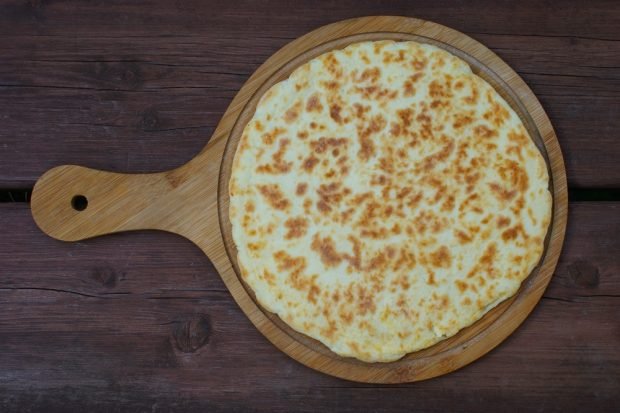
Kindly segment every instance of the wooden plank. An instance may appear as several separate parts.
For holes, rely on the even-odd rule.
[[[220,276],[245,314],[275,346],[300,362],[322,372],[349,380],[378,383],[399,383],[425,379],[449,373],[478,358],[496,346],[519,325],[539,300],[552,275],[561,250],[567,217],[566,177],[557,139],[547,118],[532,93],[511,69],[480,44],[466,39],[463,34],[438,24],[402,17],[374,16],[322,27],[282,48],[254,73],[248,82],[237,94],[216,130],[208,148],[190,162],[172,173],[146,174],[115,174],[69,165],[55,168],[38,181],[31,200],[31,209],[36,222],[45,233],[59,240],[74,241],[119,231],[143,229],[159,229],[182,235],[196,243],[212,261]],[[296,61],[307,61],[306,54],[317,55],[334,47],[328,40],[344,45],[350,36],[357,36],[358,40],[377,40],[386,38],[383,32],[399,29],[399,36],[414,35],[441,41],[480,61],[472,65],[482,77],[488,78],[490,70],[496,73],[500,90],[507,87],[515,91],[540,132],[547,156],[554,185],[553,197],[554,213],[550,230],[550,240],[538,271],[532,275],[513,302],[492,309],[470,329],[424,352],[417,352],[398,364],[361,364],[326,353],[318,342],[309,342],[285,324],[275,322],[254,301],[241,283],[233,268],[238,266],[233,255],[230,260],[228,252],[235,250],[230,225],[220,225],[220,221],[228,222],[228,190],[217,191],[217,182],[228,183],[231,175],[234,151],[241,137],[241,129],[234,130],[234,125],[245,124],[257,106],[261,93],[279,80],[276,73],[282,65],[294,66]],[[81,193],[88,198],[89,208],[78,213],[71,199]],[[218,161],[223,158],[221,169]]]
[[[0,33],[48,35],[68,34],[81,36],[98,34],[125,37],[137,34],[189,35],[214,29],[243,34],[268,31],[277,36],[287,35],[295,25],[296,37],[314,28],[318,20],[331,21],[370,15],[402,15],[437,21],[463,31],[467,25],[470,31],[485,33],[526,34],[590,37],[620,40],[615,20],[620,12],[616,4],[605,0],[589,1],[586,6],[579,0],[564,1],[562,6],[530,0],[521,1],[518,8],[503,3],[486,0],[476,0],[465,3],[455,0],[443,2],[441,7],[429,0],[412,3],[405,0],[399,0],[385,4],[347,0],[338,2],[318,1],[304,8],[285,0],[272,0],[265,4],[247,0],[232,2],[224,0],[213,0],[206,4],[198,0],[189,0],[178,6],[172,6],[163,0],[129,3],[116,0],[103,7],[97,3],[77,4],[60,2],[43,2],[23,3],[16,0],[10,0],[3,3],[0,19]]]
[[[281,354],[256,331],[233,301],[205,257],[187,241],[167,233],[149,232],[114,235],[78,243],[63,243],[44,236],[33,223],[26,203],[0,203],[0,352],[0,408],[3,412],[37,410],[109,411],[114,409],[204,411],[314,411],[318,410],[431,411],[497,411],[498,406],[549,411],[609,411],[620,404],[620,361],[617,310],[620,297],[620,263],[616,257],[620,246],[620,203],[577,203],[571,204],[567,239],[558,269],[544,298],[524,324],[508,340],[482,359],[450,375],[419,383],[394,386],[374,386],[343,381],[312,371]]]
[[[515,8],[489,1],[464,4],[447,2],[438,7],[434,1],[407,2],[399,1],[388,5],[352,1],[318,4],[299,13],[298,5],[285,1],[259,2],[215,2],[210,6],[191,0],[176,8],[160,0],[149,5],[116,3],[103,6],[87,4],[5,2],[0,8],[0,48],[3,58],[0,67],[0,188],[29,188],[44,171],[58,164],[79,164],[112,171],[144,172],[171,169],[191,159],[205,144],[233,96],[257,66],[287,42],[323,24],[350,17],[375,14],[411,15],[432,20],[462,31],[485,43],[519,72],[541,100],[558,133],[567,164],[570,187],[620,187],[620,170],[616,167],[620,146],[615,136],[620,124],[615,108],[620,106],[620,90],[617,70],[620,66],[620,7],[604,2],[589,2],[586,9],[577,1],[563,3],[562,7],[534,2]]]

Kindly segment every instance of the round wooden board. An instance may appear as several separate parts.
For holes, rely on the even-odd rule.
[[[354,381],[380,383],[395,383],[422,380],[451,372],[471,362],[494,348],[519,326],[540,299],[554,271],[563,243],[567,214],[567,193],[564,163],[557,139],[549,120],[537,99],[520,77],[505,63],[483,45],[463,34],[435,23],[412,18],[383,16],[346,20],[322,27],[288,44],[268,59],[249,79],[233,100],[205,149],[194,159],[175,170],[154,174],[121,174],[99,171],[76,166],[61,166],[48,171],[36,184],[32,199],[33,216],[43,231],[56,238],[71,241],[119,231],[142,229],[159,229],[178,233],[195,242],[210,258],[238,304],[260,331],[277,347],[298,361],[321,372]],[[228,215],[228,186],[234,154],[245,124],[249,121],[262,94],[274,84],[288,77],[293,70],[310,59],[330,50],[341,48],[354,42],[385,39],[410,40],[436,45],[467,61],[475,72],[492,85],[518,113],[547,162],[550,174],[550,189],[553,195],[553,218],[545,241],[546,246],[540,263],[523,283],[518,293],[454,336],[431,347],[408,355],[398,361],[387,363],[368,363],[338,356],[320,343],[291,329],[275,315],[263,310],[238,275],[235,250]],[[77,194],[88,198],[88,208],[78,212],[70,203]]]

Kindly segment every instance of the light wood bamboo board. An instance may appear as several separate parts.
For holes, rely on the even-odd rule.
[[[233,100],[205,148],[194,159],[174,170],[151,174],[122,174],[95,170],[73,165],[58,166],[45,173],[37,182],[32,197],[32,213],[39,227],[52,237],[66,241],[75,241],[120,231],[158,229],[182,235],[197,244],[211,260],[238,304],[251,321],[275,346],[303,364],[325,373],[354,381],[384,383],[406,382],[426,379],[451,372],[475,360],[495,347],[519,326],[538,302],[551,278],[563,244],[567,215],[567,190],[564,163],[556,135],[546,114],[531,90],[509,66],[482,44],[459,32],[432,22],[403,17],[379,16],[342,21],[322,27],[290,43],[274,54],[252,75]],[[368,363],[338,356],[318,342],[291,329],[275,315],[264,310],[255,300],[250,290],[239,278],[228,213],[228,187],[233,157],[243,129],[252,116],[259,99],[271,85],[286,78],[296,67],[325,52],[357,42],[383,39],[410,40],[437,45],[467,61],[475,72],[496,88],[519,115],[546,159],[550,174],[550,189],[553,195],[553,217],[546,241],[546,248],[540,263],[525,281],[516,295],[499,305],[477,322],[452,337],[424,350],[409,354],[400,360],[388,363]]]

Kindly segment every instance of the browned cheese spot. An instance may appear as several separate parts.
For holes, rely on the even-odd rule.
[[[330,116],[336,123],[340,124],[342,123],[342,119],[340,114],[341,110],[341,107],[337,104],[331,104],[330,107]]]
[[[327,90],[332,92],[337,91],[340,87],[340,86],[339,82],[334,81],[330,81],[328,82],[324,82],[324,85]]]
[[[276,285],[276,279],[274,274],[265,269],[263,273],[263,277],[267,282],[269,285],[274,286]]]
[[[512,145],[506,149],[506,152],[509,154],[514,154],[518,157],[520,161],[524,161],[524,158],[521,147],[520,146]]]
[[[292,166],[292,162],[285,162],[283,158],[287,148],[290,143],[289,139],[284,138],[280,140],[280,145],[278,150],[272,157],[274,162],[270,164],[260,165],[257,167],[256,171],[260,173],[279,174],[286,173],[290,171]]]
[[[479,125],[474,128],[474,132],[475,136],[481,138],[486,139],[493,138],[498,136],[498,132],[495,130],[491,129],[484,125]]]
[[[490,183],[489,186],[496,197],[496,198],[502,201],[509,201],[515,197],[517,193],[516,189],[510,190],[505,188],[496,183]]]
[[[263,248],[265,243],[254,243],[250,242],[249,244],[248,242],[248,247],[251,251],[256,252],[262,249]]]
[[[370,120],[370,124],[366,127],[358,127],[358,135],[360,143],[360,148],[358,155],[362,160],[367,161],[375,154],[375,146],[373,141],[372,136],[377,134],[380,131],[386,126],[386,121],[381,115],[377,115]]]
[[[433,139],[434,137],[432,126],[432,121],[431,117],[427,114],[427,110],[423,108],[422,112],[416,117],[416,121],[420,123],[420,137],[426,140]]]
[[[334,78],[338,79],[342,77],[342,69],[340,63],[333,53],[329,53],[324,56],[323,60],[323,64],[324,64],[328,71]]]
[[[274,209],[282,210],[286,210],[290,205],[289,201],[283,194],[277,184],[272,184],[268,185],[260,185],[258,188],[261,194],[268,202]]]
[[[456,114],[458,115],[454,115],[455,119],[453,123],[453,128],[458,129],[462,128],[472,123],[473,122],[473,118],[471,116],[463,114]]]
[[[297,120],[300,114],[301,106],[302,106],[301,102],[296,102],[293,106],[286,111],[284,115],[284,119],[286,123],[291,123]]]
[[[436,60],[435,58],[432,67],[434,69],[439,69],[445,66],[445,59],[442,57],[444,56],[437,56]]]
[[[466,233],[460,230],[456,230],[455,233],[457,237],[460,244],[464,244],[468,243],[472,241],[472,237]]]
[[[290,218],[286,220],[284,224],[287,229],[287,233],[285,235],[285,239],[299,238],[306,234],[308,226],[308,222],[306,218],[299,217],[297,218]]]
[[[430,254],[430,261],[433,266],[440,268],[448,268],[451,264],[451,254],[446,246],[442,246]]]
[[[433,80],[429,85],[429,95],[434,98],[447,98],[451,96],[451,94],[448,89],[446,85],[436,80]]]
[[[410,270],[416,266],[416,262],[415,255],[410,251],[405,248],[401,248],[400,254],[393,264],[393,270],[397,271],[402,268]],[[404,281],[400,285],[405,289],[409,289],[409,283]]]
[[[376,307],[374,303],[374,298],[371,292],[358,284],[357,289],[358,309],[361,315],[365,315],[368,312],[373,313],[376,311]]]
[[[309,135],[307,131],[301,131],[297,133],[297,137],[302,140],[306,139]]]
[[[453,210],[455,207],[455,198],[453,195],[449,195],[445,201],[443,203],[441,207],[441,211],[445,212],[449,212]]]
[[[342,147],[347,145],[347,138],[330,138],[322,137],[317,140],[310,142],[310,146],[313,151],[318,154],[322,154],[326,152],[331,148],[337,148]]]
[[[301,196],[303,196],[306,192],[308,185],[305,183],[299,183],[296,187],[296,195]]]
[[[309,213],[310,215],[310,208],[312,204],[312,201],[308,198],[306,198],[303,203],[304,212],[308,215]]]
[[[326,213],[331,211],[331,207],[325,201],[321,200],[319,202],[318,200],[316,205],[318,210],[322,213]]]
[[[370,106],[365,106],[358,103],[356,103],[352,106],[355,110],[355,118],[359,120],[364,121],[366,118],[366,113],[370,110]]]
[[[319,254],[321,260],[326,267],[332,267],[337,265],[341,262],[343,258],[336,250],[334,242],[330,237],[321,238],[318,234],[315,234],[311,245],[311,249]]]
[[[404,96],[409,97],[415,95],[416,91],[415,87],[414,87],[412,82],[410,80],[406,80],[404,84]]]
[[[418,58],[419,57],[415,57],[411,60],[411,64],[414,69],[419,71],[425,69],[427,65],[428,61],[426,57]]]
[[[503,164],[499,167],[498,171],[500,176],[504,182],[508,182],[512,188],[516,188],[522,194],[526,192],[529,186],[529,180],[528,176],[526,172],[516,161],[510,160],[505,160]]]
[[[479,199],[479,195],[476,193],[472,193],[474,194],[469,195],[461,204],[459,207],[459,211],[462,212],[466,210],[468,208],[469,204]]]
[[[434,307],[439,310],[445,310],[448,306],[450,302],[448,295],[442,295],[441,297],[437,297]]]
[[[316,297],[321,295],[321,288],[316,285],[315,280],[317,277],[315,274],[311,279],[311,281],[307,296],[308,301],[316,305],[317,301]]]
[[[471,82],[471,95],[464,98],[464,100],[467,104],[472,105],[473,105],[477,104],[479,97],[479,91],[477,86],[475,82]]]
[[[514,143],[518,146],[523,146],[527,145],[529,140],[527,136],[523,133],[515,132],[509,132],[508,135],[509,140]]]
[[[502,228],[509,225],[511,220],[507,217],[501,216],[497,218],[497,226],[498,228]]]
[[[349,171],[349,165],[347,164],[348,158],[347,156],[341,156],[337,161],[338,167],[340,168],[340,172],[342,176],[345,176]]]
[[[390,130],[390,134],[393,136],[399,136],[401,133],[401,128],[400,124],[396,123],[392,123],[391,126]]]
[[[303,277],[302,273],[306,268],[306,258],[302,256],[294,257],[282,250],[278,250],[273,255],[276,262],[278,271],[291,273],[289,277],[293,287],[299,290],[304,290],[308,288],[308,282],[307,277]]]
[[[323,106],[320,101],[320,99],[318,93],[315,93],[309,97],[306,104],[306,111],[311,112],[320,112],[323,110]]]
[[[278,136],[286,132],[286,130],[282,128],[274,128],[274,130],[270,132],[264,133],[261,137],[262,140],[264,144],[269,145],[273,144]]]
[[[339,314],[340,319],[346,324],[348,325],[352,323],[354,316],[354,314],[353,313],[349,311],[345,311],[344,309],[340,309]]]
[[[331,211],[333,205],[335,206],[342,201],[344,195],[342,191],[340,191],[340,184],[335,182],[328,184],[321,184],[317,190],[319,200],[317,203],[317,207],[322,213]]]
[[[429,171],[435,167],[438,163],[445,162],[453,152],[455,147],[454,141],[443,134],[441,139],[444,144],[443,148],[439,151],[435,153],[424,158],[422,167],[425,171]]]
[[[381,52],[386,43],[381,41],[376,41],[375,43],[374,41],[373,48],[374,54],[377,55],[381,54]],[[386,52],[386,54],[389,54],[389,52]]]
[[[456,280],[455,283],[460,292],[463,293],[467,290],[468,286],[468,283],[460,280]]]
[[[433,100],[431,103],[430,107],[433,109],[442,108],[446,108],[450,106],[450,105],[449,101],[443,100]],[[443,129],[443,125],[439,128]]]
[[[500,103],[494,102],[492,105],[492,110],[490,115],[488,119],[491,119],[494,125],[498,127],[502,125],[505,121],[509,119],[510,115],[507,109],[503,107]],[[483,116],[487,119],[487,113]]]
[[[357,270],[361,270],[361,242],[356,238],[352,236],[349,236],[348,239],[352,244],[353,255],[349,254],[343,254],[343,258],[348,261],[349,265],[350,265]]]
[[[381,74],[381,70],[377,67],[373,67],[375,68],[369,68],[364,70],[361,75],[359,79],[360,82],[370,81],[371,83],[375,83],[378,81]]]
[[[413,117],[413,112],[411,109],[407,108],[405,109],[399,110],[398,109],[397,114],[404,129],[407,129],[411,125]]]
[[[495,243],[490,243],[483,254],[480,259],[480,263],[484,266],[491,266],[494,262],[497,251],[497,247],[496,247]]]
[[[522,225],[523,224],[518,224],[513,227],[506,230],[502,233],[502,238],[504,241],[508,241],[516,239],[519,234],[522,234],[524,238],[527,238],[527,235]]]
[[[303,161],[303,168],[306,172],[311,173],[316,165],[320,162],[319,159],[312,155],[311,155]]]

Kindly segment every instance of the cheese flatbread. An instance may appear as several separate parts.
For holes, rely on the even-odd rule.
[[[490,85],[473,73],[467,63],[440,48],[414,42],[379,41],[359,43],[315,57],[265,93],[244,130],[234,160],[230,184],[230,216],[241,275],[263,307],[276,314],[294,329],[320,341],[337,354],[370,362],[395,360],[406,354],[433,345],[478,320],[501,301],[513,295],[539,261],[551,215],[551,205],[546,164],[517,114]]]

